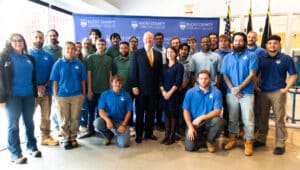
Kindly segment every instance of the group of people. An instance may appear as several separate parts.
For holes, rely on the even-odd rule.
[[[58,141],[51,136],[50,116],[52,103],[56,106],[52,110],[52,122],[58,130],[58,134],[62,136],[62,144],[65,149],[71,149],[78,146],[77,138],[88,137],[100,132],[104,139],[102,144],[109,145],[115,137],[118,147],[128,147],[130,143],[130,127],[135,126],[135,142],[139,144],[144,140],[159,140],[152,131],[155,125],[166,132],[160,144],[171,145],[180,137],[185,138],[185,151],[196,151],[201,147],[204,141],[209,152],[216,152],[215,140],[223,129],[225,137],[230,137],[224,147],[227,151],[237,146],[237,139],[239,132],[239,126],[243,124],[244,134],[244,154],[248,156],[253,155],[253,147],[265,146],[268,132],[268,120],[271,106],[276,116],[275,120],[276,126],[276,143],[273,153],[279,155],[285,153],[285,143],[287,136],[284,119],[285,113],[286,94],[297,78],[295,67],[291,57],[280,52],[280,36],[272,35],[266,43],[266,50],[256,46],[257,34],[252,31],[247,34],[240,32],[234,33],[231,46],[231,37],[225,34],[218,36],[215,32],[200,38],[201,51],[197,51],[197,39],[193,35],[187,39],[187,43],[182,43],[179,37],[175,36],[171,38],[169,47],[163,48],[164,36],[161,32],[154,34],[146,31],[143,36],[144,47],[138,49],[138,37],[131,37],[129,42],[121,41],[121,36],[117,33],[110,34],[111,46],[107,48],[106,40],[102,39],[100,29],[91,29],[88,37],[79,42],[65,42],[63,47],[59,47],[58,32],[54,29],[50,29],[46,35],[48,44],[44,45],[45,37],[41,31],[33,32],[31,49],[27,51],[27,45],[23,35],[16,33],[12,34],[8,39],[0,57],[0,107],[6,109],[8,121],[8,149],[11,154],[12,161],[18,164],[27,163],[27,158],[22,155],[19,136],[19,120],[21,115],[26,129],[26,147],[34,157],[41,157],[42,153],[37,147],[37,143],[34,133],[33,113],[39,104],[41,111],[41,145],[60,145]],[[133,119],[133,100],[135,104],[135,123]],[[86,132],[78,136],[78,130]],[[290,77],[286,83],[287,73]],[[256,128],[258,136],[254,137]]]

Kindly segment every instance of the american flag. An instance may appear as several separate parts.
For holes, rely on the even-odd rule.
[[[247,31],[247,33],[248,33],[253,30],[252,23],[252,10],[250,7],[248,17]]]
[[[271,27],[270,18],[270,8],[268,8],[267,17],[266,15],[265,25],[262,37],[261,43],[261,47],[264,48],[266,47],[265,44],[266,43],[268,38],[272,35]]]
[[[227,17],[223,20],[226,22],[224,34],[228,34],[231,38],[231,32],[232,34],[231,30],[231,26],[230,23],[231,19],[230,14],[230,6],[228,5]]]

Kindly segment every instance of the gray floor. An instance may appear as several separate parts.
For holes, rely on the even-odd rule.
[[[162,170],[167,169],[181,170],[198,169],[209,169],[236,170],[240,169],[247,170],[270,170],[290,170],[299,169],[300,165],[300,129],[288,128],[288,136],[286,152],[283,156],[274,156],[272,152],[274,145],[274,127],[271,127],[268,139],[267,147],[256,149],[253,156],[248,157],[243,155],[243,144],[241,140],[239,146],[231,151],[225,151],[221,149],[221,144],[227,140],[221,137],[217,140],[218,149],[216,153],[208,153],[206,148],[201,148],[198,152],[190,153],[184,151],[184,145],[182,141],[176,143],[170,146],[161,145],[156,141],[145,141],[141,144],[136,144],[132,138],[130,147],[125,149],[120,149],[115,145],[105,146],[101,144],[102,139],[96,136],[90,138],[78,140],[80,147],[75,149],[66,151],[61,147],[54,147],[38,146],[43,154],[43,158],[33,158],[25,152],[24,154],[28,159],[27,165],[16,165],[9,160],[9,154],[7,150],[0,152],[0,170],[14,169],[29,170],[119,170],[131,170],[158,169]],[[155,130],[155,134],[161,138],[163,137],[163,133]],[[21,147],[25,150],[25,144]]]

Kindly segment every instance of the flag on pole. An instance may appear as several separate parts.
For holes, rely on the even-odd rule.
[[[266,43],[268,38],[272,35],[270,20],[270,8],[268,8],[267,16],[266,17],[264,29],[261,42],[261,47],[264,48],[265,48],[265,43]]]
[[[248,33],[253,30],[252,25],[252,10],[250,6],[248,17],[247,31],[247,33]]]
[[[228,5],[227,17],[223,20],[226,22],[225,27],[224,35],[225,34],[226,34],[230,36],[231,38],[231,27],[230,23],[231,19],[230,14],[230,6]]]

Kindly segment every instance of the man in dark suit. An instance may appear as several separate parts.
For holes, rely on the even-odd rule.
[[[161,74],[162,62],[162,57],[161,53],[157,51],[152,48],[154,40],[154,35],[150,32],[145,32],[143,37],[144,47],[137,50],[133,52],[131,59],[130,68],[130,75],[132,91],[135,97],[136,117],[136,142],[141,144],[144,128],[145,130],[144,140],[145,139],[157,140],[157,137],[153,135],[154,115],[155,99],[155,95],[159,94],[159,78]],[[145,113],[145,119],[143,118]]]

